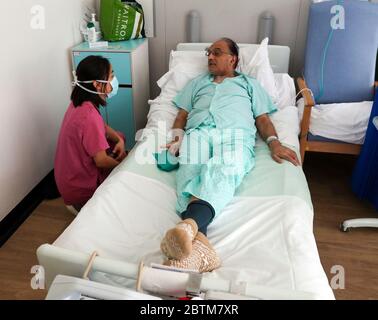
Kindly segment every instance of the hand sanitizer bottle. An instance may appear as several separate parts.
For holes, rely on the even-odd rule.
[[[100,29],[100,25],[98,21],[96,21],[96,14],[94,13],[92,13],[92,18],[91,22],[94,24],[96,31],[96,32],[100,32],[101,31]]]
[[[95,26],[92,21],[87,24],[87,30],[88,42],[91,43],[96,42],[96,31]]]

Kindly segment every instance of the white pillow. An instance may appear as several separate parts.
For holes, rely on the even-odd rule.
[[[163,122],[166,132],[167,132],[171,129],[174,121],[177,114],[178,110],[173,104],[173,100],[177,93],[182,90],[187,83],[199,75],[203,73],[203,70],[192,64],[180,63],[165,74],[156,82],[161,89],[161,93],[156,99],[148,101],[150,108],[148,115],[148,123],[146,128],[160,130]]]
[[[275,81],[274,74],[273,70],[270,63],[268,52],[268,43],[269,39],[265,38],[261,43],[259,47],[253,55],[249,47],[245,47],[240,49],[240,60],[238,68],[241,72],[255,78],[267,92],[270,96],[275,104],[279,103],[278,102],[278,92]]]
[[[205,51],[176,51],[172,50],[170,54],[169,66],[169,70],[175,69],[178,65],[184,64],[188,67],[190,66],[194,66],[197,68],[201,68],[204,72],[208,71],[208,59],[206,55],[205,56]]]
[[[204,73],[202,69],[195,66],[184,63],[182,63],[171,70],[162,76],[157,82],[158,86],[161,88],[161,92],[159,96],[161,100],[172,100],[185,86],[190,81],[199,75]]]

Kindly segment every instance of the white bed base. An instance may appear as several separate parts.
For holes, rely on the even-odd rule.
[[[100,257],[96,257],[91,266],[91,272],[100,272],[126,278],[132,280],[136,280],[137,284],[135,290],[139,289],[151,294],[155,294],[159,296],[180,297],[186,296],[188,292],[192,293],[194,289],[188,290],[188,288],[193,288],[193,280],[190,272],[179,272],[172,270],[166,270],[153,268],[145,266]],[[286,300],[312,300],[317,299],[316,294],[307,292],[279,289],[245,283],[235,283],[232,281],[213,277],[209,274],[198,275],[194,282],[200,279],[200,283],[197,283],[198,294],[200,293],[205,297],[216,297],[217,299],[232,300],[239,299]],[[57,275],[64,275],[82,278],[88,268],[92,255],[73,251],[47,244],[43,244],[37,250],[37,255],[39,262],[45,269],[45,284],[48,289]]]
[[[292,300],[298,299],[302,300],[311,299],[316,299],[316,295],[312,293],[279,289],[253,285],[244,283],[242,285],[233,283],[232,281],[212,277],[205,274],[202,279],[200,289],[201,291],[206,293],[210,296],[227,299],[231,299],[236,297],[245,299]],[[65,275],[77,277],[82,277],[90,259],[90,255],[61,248],[48,244],[44,244],[39,247],[37,251],[37,256],[40,264],[44,267],[45,273],[46,286],[49,287],[57,275]],[[189,273],[177,272],[156,269],[144,266],[143,271],[144,276],[141,277],[140,289],[161,295],[174,296],[181,296],[186,294],[188,283],[190,277]],[[131,263],[97,257],[94,262],[91,270],[119,276],[134,280],[138,280],[139,266]],[[268,49],[273,71],[276,73],[288,73],[290,54],[290,47],[269,45]],[[179,43],[176,50],[200,51],[212,44],[209,43]],[[240,47],[250,46],[257,49],[260,45],[252,44],[239,44]],[[151,278],[151,273],[156,273],[155,278]],[[150,279],[160,279],[159,283]]]

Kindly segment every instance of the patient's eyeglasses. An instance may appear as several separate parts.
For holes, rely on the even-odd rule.
[[[222,51],[222,50],[217,48],[213,49],[207,48],[205,50],[205,54],[206,56],[210,56],[210,54],[212,54],[216,57],[219,57],[224,54],[231,55],[232,55],[231,53]]]

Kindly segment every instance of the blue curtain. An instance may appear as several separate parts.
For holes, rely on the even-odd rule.
[[[378,116],[378,87],[375,93],[375,98],[369,122],[363,147],[352,176],[352,188],[359,198],[370,200],[378,211],[378,130],[373,123],[373,118]]]

